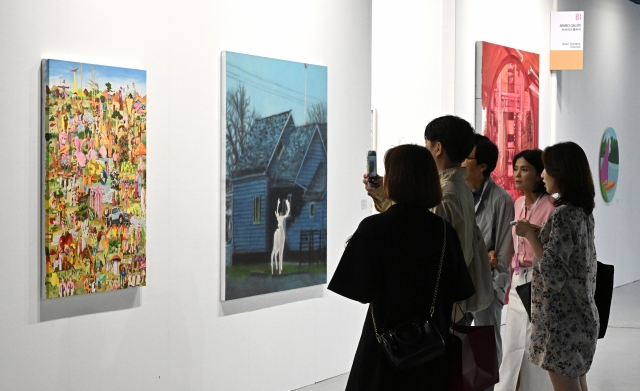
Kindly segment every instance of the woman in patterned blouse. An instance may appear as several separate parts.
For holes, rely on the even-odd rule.
[[[538,236],[529,221],[521,220],[516,224],[516,234],[527,239],[535,253],[532,286],[531,334],[528,360],[548,371],[555,390],[587,391],[586,374],[590,368],[595,352],[599,328],[599,318],[594,299],[597,264],[594,237],[594,221],[592,213],[594,206],[595,191],[587,157],[581,147],[572,142],[564,142],[546,148],[543,154],[544,165],[543,177],[548,193],[557,193],[556,208]]]

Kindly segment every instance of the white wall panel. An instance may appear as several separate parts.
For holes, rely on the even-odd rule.
[[[596,186],[596,206],[594,210],[596,245],[599,260],[616,266],[615,281],[616,286],[640,279],[640,244],[635,216],[640,215],[640,206],[637,201],[640,190],[637,168],[640,163],[640,156],[636,151],[636,146],[640,144],[640,111],[637,106],[640,101],[640,80],[637,76],[640,59],[640,6],[626,0],[558,0],[558,11],[585,10],[584,53],[584,69],[580,71],[557,71],[557,141],[575,141],[586,151]],[[612,202],[604,202],[598,185],[600,141],[607,127],[613,127],[618,137],[620,156],[620,169],[617,188]]]
[[[310,299],[226,316],[219,302],[220,174],[220,51],[227,50],[328,66],[329,161],[328,166],[328,273],[330,279],[342,252],[344,240],[369,211],[361,209],[361,178],[365,153],[369,144],[369,116],[371,97],[371,1],[275,0],[264,2],[245,0],[180,1],[147,0],[98,2],[83,0],[53,2],[6,0],[0,4],[0,106],[1,124],[0,160],[4,168],[0,172],[0,273],[0,390],[68,389],[227,390],[290,390],[349,371],[366,307],[322,290]],[[45,301],[39,297],[39,100],[39,68],[42,57],[147,70],[148,83],[148,286],[141,289]]]
[[[443,95],[452,96],[453,90],[452,78],[442,78],[448,74],[443,71],[443,53],[453,55],[453,44],[443,36],[443,19],[448,26],[455,25],[454,14],[443,5],[446,0],[401,0],[395,1],[373,0],[372,67],[372,108],[377,110],[378,130],[378,172],[383,173],[383,152],[394,146],[406,143],[424,144],[424,129],[429,121],[442,115]],[[364,174],[364,154],[361,165]]]

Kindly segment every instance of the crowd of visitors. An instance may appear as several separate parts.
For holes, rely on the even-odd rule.
[[[594,357],[599,329],[599,315],[594,299],[597,266],[593,215],[595,192],[588,161],[582,148],[573,142],[562,142],[540,150],[523,150],[511,158],[514,184],[522,195],[515,200],[490,178],[501,152],[489,138],[475,133],[469,122],[455,116],[443,116],[430,121],[424,132],[425,146],[401,145],[388,150],[384,157],[385,177],[370,178],[365,173],[363,182],[379,213],[363,219],[348,243],[328,288],[344,297],[369,305],[346,390],[450,390],[459,387],[461,355],[472,354],[473,344],[457,331],[460,324],[469,334],[474,327],[493,327],[493,333],[483,342],[495,347],[489,359],[497,362],[493,380],[482,389],[507,391],[524,390],[587,391],[586,375]],[[506,333],[500,334],[502,308],[507,304]],[[530,283],[531,298],[520,295]]]

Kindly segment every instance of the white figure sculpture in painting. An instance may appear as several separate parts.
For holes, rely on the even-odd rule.
[[[274,260],[279,274],[281,274],[282,270],[283,260],[283,254],[285,242],[285,235],[284,220],[289,216],[290,208],[290,202],[286,199],[286,211],[284,215],[280,215],[278,211],[280,203],[280,199],[278,199],[277,207],[275,212],[276,218],[278,222],[278,226],[274,233],[273,248],[271,255],[271,271],[273,276],[274,268]]]

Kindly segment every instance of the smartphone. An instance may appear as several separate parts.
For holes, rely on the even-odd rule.
[[[377,158],[376,151],[370,150],[367,153],[367,171],[369,180],[369,184],[370,186],[374,186],[375,185],[375,181],[378,177],[377,172]]]

